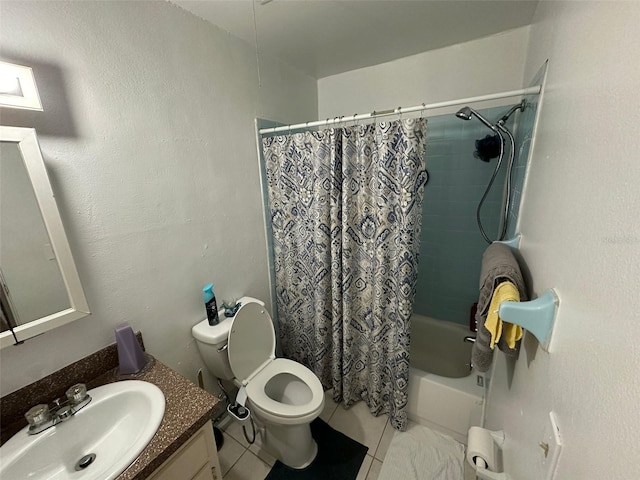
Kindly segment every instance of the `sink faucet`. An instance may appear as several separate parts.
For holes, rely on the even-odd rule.
[[[66,397],[61,397],[56,399],[50,404],[40,404],[31,408],[25,415],[29,425],[28,434],[34,435],[69,419],[90,402],[92,398],[87,393],[86,384],[76,384],[68,389],[65,393]]]

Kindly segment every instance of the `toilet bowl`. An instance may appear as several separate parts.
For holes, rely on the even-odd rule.
[[[310,422],[319,416],[324,406],[324,397],[322,385],[316,375],[303,365],[291,360],[275,357],[275,334],[271,318],[261,301],[248,297],[242,297],[241,306],[234,317],[225,319],[215,326],[210,326],[206,319],[193,327],[192,331],[205,364],[216,377],[233,381],[246,392],[247,406],[263,431],[262,446],[266,451],[286,465],[293,468],[304,468],[312,462],[317,453],[317,444],[311,435]]]

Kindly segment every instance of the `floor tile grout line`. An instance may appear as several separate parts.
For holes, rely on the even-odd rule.
[[[242,453],[223,475],[223,479],[229,474],[244,455],[246,452],[246,448]]]
[[[384,432],[389,424],[389,420],[387,417],[387,423],[384,424],[384,428],[382,430],[382,435],[380,435],[380,440],[378,440],[378,445],[376,446],[376,450],[373,454],[373,458],[381,462],[384,462],[384,458],[380,458],[376,457],[376,453],[378,453],[378,449],[380,448],[380,444],[382,443],[382,437],[384,437]],[[387,453],[385,452],[384,456],[386,457]]]
[[[333,411],[327,420],[326,423],[329,424],[329,423],[335,414],[338,409],[338,408],[340,405],[341,404],[337,403],[333,410]]]
[[[245,447],[232,436],[228,433],[224,432],[229,438],[239,444],[244,450],[239,456],[236,460],[229,468],[226,473],[223,474],[223,478],[230,472],[243,456],[246,452],[248,449],[248,447]]]
[[[244,456],[247,452],[255,457],[261,462],[266,465],[269,469],[273,468],[271,467],[259,457],[252,452],[247,448],[245,450],[236,461],[229,469],[225,475],[223,475],[223,480],[228,475]]]
[[[389,423],[389,420],[388,417],[383,428],[379,439],[374,452],[372,456],[376,459],[375,454],[376,454],[378,450],[385,432],[386,428]]]
[[[371,455],[372,459],[371,462],[367,471],[365,475],[364,480],[367,480],[367,478],[370,472],[373,465],[373,460],[376,459],[372,456]]]
[[[227,475],[232,470],[244,456],[247,451],[268,467],[271,468],[268,463],[263,460],[257,455],[250,450],[251,445],[245,446],[231,434],[225,431],[224,433],[243,448],[243,452],[227,471]],[[366,479],[371,471],[371,469],[375,460],[383,463],[383,461],[375,456],[380,445],[386,428],[389,422],[388,417],[387,419],[375,447],[374,451],[370,454],[367,451],[366,456],[371,457],[371,462],[364,477]],[[341,403],[337,403],[326,422],[328,424],[333,418],[341,405]]]

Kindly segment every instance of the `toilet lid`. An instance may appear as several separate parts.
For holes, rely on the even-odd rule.
[[[272,320],[265,307],[256,303],[246,303],[240,307],[233,320],[228,339],[228,354],[230,366],[235,378],[244,383],[250,379],[260,368],[275,357],[275,335]]]

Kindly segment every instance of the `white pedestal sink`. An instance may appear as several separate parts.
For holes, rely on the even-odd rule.
[[[127,380],[101,386],[88,392],[92,399],[89,404],[69,419],[36,435],[29,435],[26,427],[0,447],[0,479],[55,480],[110,480],[115,478],[127,468],[138,456],[150,441],[160,425],[164,415],[165,399],[161,390],[151,383],[135,380]],[[89,464],[83,468],[76,466],[84,456]],[[92,453],[96,458],[89,462],[88,457]]]

